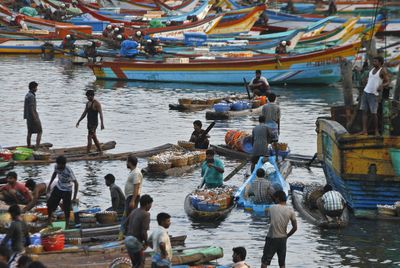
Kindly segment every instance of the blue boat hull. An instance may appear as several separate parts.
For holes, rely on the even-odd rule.
[[[122,79],[112,68],[102,67],[102,75],[99,79],[142,81],[173,82],[205,83],[214,84],[243,84],[243,77],[250,81],[254,76],[254,71],[245,71],[241,70],[235,71],[214,71],[210,70],[206,72],[204,71],[167,71],[159,70],[149,71],[127,70],[123,71],[126,78]],[[330,84],[338,82],[341,78],[339,64],[323,64],[319,66],[304,64],[294,64],[290,69],[284,70],[262,70],[263,76],[266,77],[270,84]]]

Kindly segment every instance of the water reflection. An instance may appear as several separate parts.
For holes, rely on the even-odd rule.
[[[208,125],[204,111],[192,113],[183,113],[168,110],[168,103],[176,103],[179,97],[192,97],[223,96],[230,92],[245,93],[243,86],[190,85],[184,84],[102,81],[96,81],[90,69],[84,66],[71,66],[59,58],[45,63],[39,57],[0,57],[0,94],[1,98],[0,113],[0,145],[24,144],[26,136],[26,126],[22,118],[23,100],[30,80],[39,80],[39,90],[37,95],[38,107],[44,129],[43,141],[53,143],[55,147],[81,146],[86,144],[86,131],[84,127],[76,129],[75,124],[81,113],[86,101],[84,94],[85,89],[97,89],[97,97],[103,105],[106,129],[98,133],[100,141],[117,140],[116,152],[127,152],[154,147],[168,142],[174,144],[178,140],[188,140],[192,130],[192,122],[198,118]],[[321,230],[309,224],[298,215],[299,230],[288,242],[287,267],[390,267],[399,266],[400,234],[397,223],[353,220],[348,228],[341,231]],[[196,168],[193,173],[187,173],[182,176],[152,177],[145,176],[143,183],[143,193],[151,194],[155,202],[151,212],[151,228],[156,228],[155,216],[161,211],[172,214],[172,222],[170,233],[175,235],[188,234],[187,246],[212,245],[222,246],[226,254],[220,263],[231,262],[231,247],[244,245],[248,250],[248,263],[255,268],[259,266],[268,226],[267,218],[257,218],[239,208],[234,209],[226,219],[216,225],[207,226],[190,221],[183,209],[184,198],[200,183],[200,169]],[[342,91],[336,85],[328,87],[274,87],[278,94],[282,112],[282,141],[287,142],[294,153],[312,155],[316,152],[315,120],[319,116],[329,114],[330,105],[342,102]],[[125,161],[75,162],[70,164],[80,184],[79,196],[81,207],[98,206],[104,209],[111,205],[109,189],[105,186],[103,177],[108,173],[114,174],[117,186],[124,187],[128,172]],[[243,129],[249,131],[257,124],[256,117],[252,116],[217,122],[211,133],[211,144],[223,144],[226,129]],[[30,178],[48,181],[54,169],[54,165],[42,166],[20,166],[14,167],[21,181]],[[316,182],[325,183],[322,169],[295,168],[288,181]],[[222,158],[226,166],[226,175],[237,165],[238,161]],[[228,184],[238,186],[242,184],[244,169],[239,174],[231,179]],[[146,167],[146,159],[140,159],[138,167]],[[277,261],[275,257],[272,267],[277,267]]]

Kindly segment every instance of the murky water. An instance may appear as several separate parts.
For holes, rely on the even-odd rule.
[[[26,128],[23,118],[23,102],[28,83],[33,80],[39,83],[37,95],[38,108],[44,129],[43,141],[53,143],[55,147],[80,146],[86,143],[86,128],[83,122],[78,130],[75,125],[84,108],[86,100],[84,93],[87,88],[96,89],[96,97],[103,105],[106,129],[97,133],[101,142],[114,140],[118,143],[114,152],[124,152],[150,148],[160,145],[188,139],[192,130],[192,122],[197,119],[209,124],[205,119],[205,112],[185,113],[168,110],[168,104],[177,102],[179,97],[199,97],[222,96],[232,92],[244,93],[244,87],[146,83],[128,83],[97,81],[87,67],[71,65],[67,59],[58,58],[54,61],[44,62],[37,57],[14,56],[0,58],[0,145],[25,144]],[[392,223],[354,220],[346,230],[321,230],[298,217],[299,231],[288,241],[287,267],[400,267],[400,234],[397,224]],[[225,255],[219,262],[223,264],[231,261],[231,247],[244,245],[248,251],[247,262],[254,267],[259,266],[268,225],[265,219],[257,219],[239,209],[235,209],[226,220],[217,225],[202,225],[190,222],[183,209],[184,197],[200,183],[199,169],[192,173],[177,177],[155,178],[145,177],[142,192],[152,194],[155,201],[152,211],[152,229],[156,226],[155,216],[163,210],[173,216],[170,233],[174,235],[188,234],[187,245],[192,246],[213,244],[224,247]],[[304,87],[275,88],[282,111],[282,121],[281,140],[288,143],[293,153],[311,155],[316,152],[315,120],[319,116],[328,116],[330,105],[342,103],[342,96],[339,86],[311,88]],[[110,172],[116,176],[118,185],[123,186],[128,172],[124,161],[107,162],[75,162],[70,164],[80,183],[79,197],[82,207],[97,205],[105,209],[109,204],[109,190],[104,184],[103,176]],[[246,117],[217,123],[211,133],[211,144],[223,144],[226,130],[237,128],[251,130],[257,123],[257,117]],[[30,178],[49,180],[54,166],[21,166],[15,168],[22,180]],[[323,170],[295,168],[289,181],[324,181]],[[226,173],[230,172],[239,162],[223,158],[226,165]],[[243,171],[228,183],[239,186],[243,178]],[[140,167],[146,167],[146,159],[140,159]],[[273,261],[273,267],[277,267],[276,257]]]

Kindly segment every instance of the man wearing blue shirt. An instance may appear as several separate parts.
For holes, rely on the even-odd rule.
[[[201,175],[203,178],[202,184],[199,186],[201,187],[205,184],[207,189],[208,188],[212,188],[221,187],[223,184],[223,180],[224,166],[223,162],[219,159],[215,157],[215,153],[212,149],[208,149],[206,152],[206,160],[202,163],[201,168],[202,168]]]

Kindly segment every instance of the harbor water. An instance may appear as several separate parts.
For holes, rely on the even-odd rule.
[[[24,145],[26,138],[26,124],[23,118],[23,104],[29,81],[38,81],[37,105],[43,128],[43,142],[51,142],[55,148],[86,145],[87,130],[84,121],[79,128],[74,127],[86,104],[85,90],[96,89],[96,97],[101,103],[104,111],[105,129],[97,132],[101,142],[114,140],[118,143],[114,152],[126,152],[147,149],[167,143],[175,143],[179,140],[188,140],[193,129],[192,122],[200,118],[205,126],[212,122],[205,120],[205,111],[195,112],[181,112],[169,110],[168,103],[177,103],[178,98],[203,98],[215,96],[225,96],[231,93],[245,94],[244,87],[236,86],[170,84],[130,82],[96,81],[90,69],[84,66],[74,66],[66,58],[57,58],[53,61],[44,61],[35,56],[5,56],[0,58],[0,144],[4,146],[17,144]],[[400,234],[398,224],[384,221],[377,222],[352,219],[349,227],[343,230],[322,230],[304,221],[297,213],[298,231],[288,240],[287,267],[400,267]],[[224,265],[231,262],[232,247],[245,246],[248,252],[247,263],[252,267],[259,267],[268,226],[267,218],[255,218],[241,209],[234,209],[227,219],[218,224],[200,224],[190,221],[183,210],[184,197],[200,183],[200,169],[196,168],[193,172],[177,177],[144,177],[143,192],[151,195],[154,200],[151,216],[151,230],[157,226],[156,213],[166,212],[172,215],[171,235],[187,234],[186,246],[213,245],[224,247],[224,257],[217,262]],[[343,103],[340,85],[316,87],[274,87],[273,91],[277,94],[282,113],[280,141],[287,143],[293,153],[312,156],[316,151],[315,120],[320,116],[328,116],[332,105]],[[125,161],[86,162],[69,163],[79,181],[79,196],[81,208],[97,206],[104,209],[111,205],[109,191],[104,182],[104,176],[109,173],[115,174],[117,185],[124,187],[128,172]],[[223,144],[226,131],[230,129],[242,129],[250,131],[258,122],[256,117],[249,116],[218,122],[210,133],[212,144]],[[19,166],[14,169],[22,181],[30,178],[48,182],[54,168],[53,164],[38,166]],[[287,180],[307,183],[316,182],[325,183],[322,169],[295,168]],[[222,158],[226,166],[226,175],[240,162],[230,159]],[[243,182],[245,169],[227,183],[238,186]],[[140,159],[139,167],[146,168],[146,159]],[[271,267],[278,267],[276,256]]]

